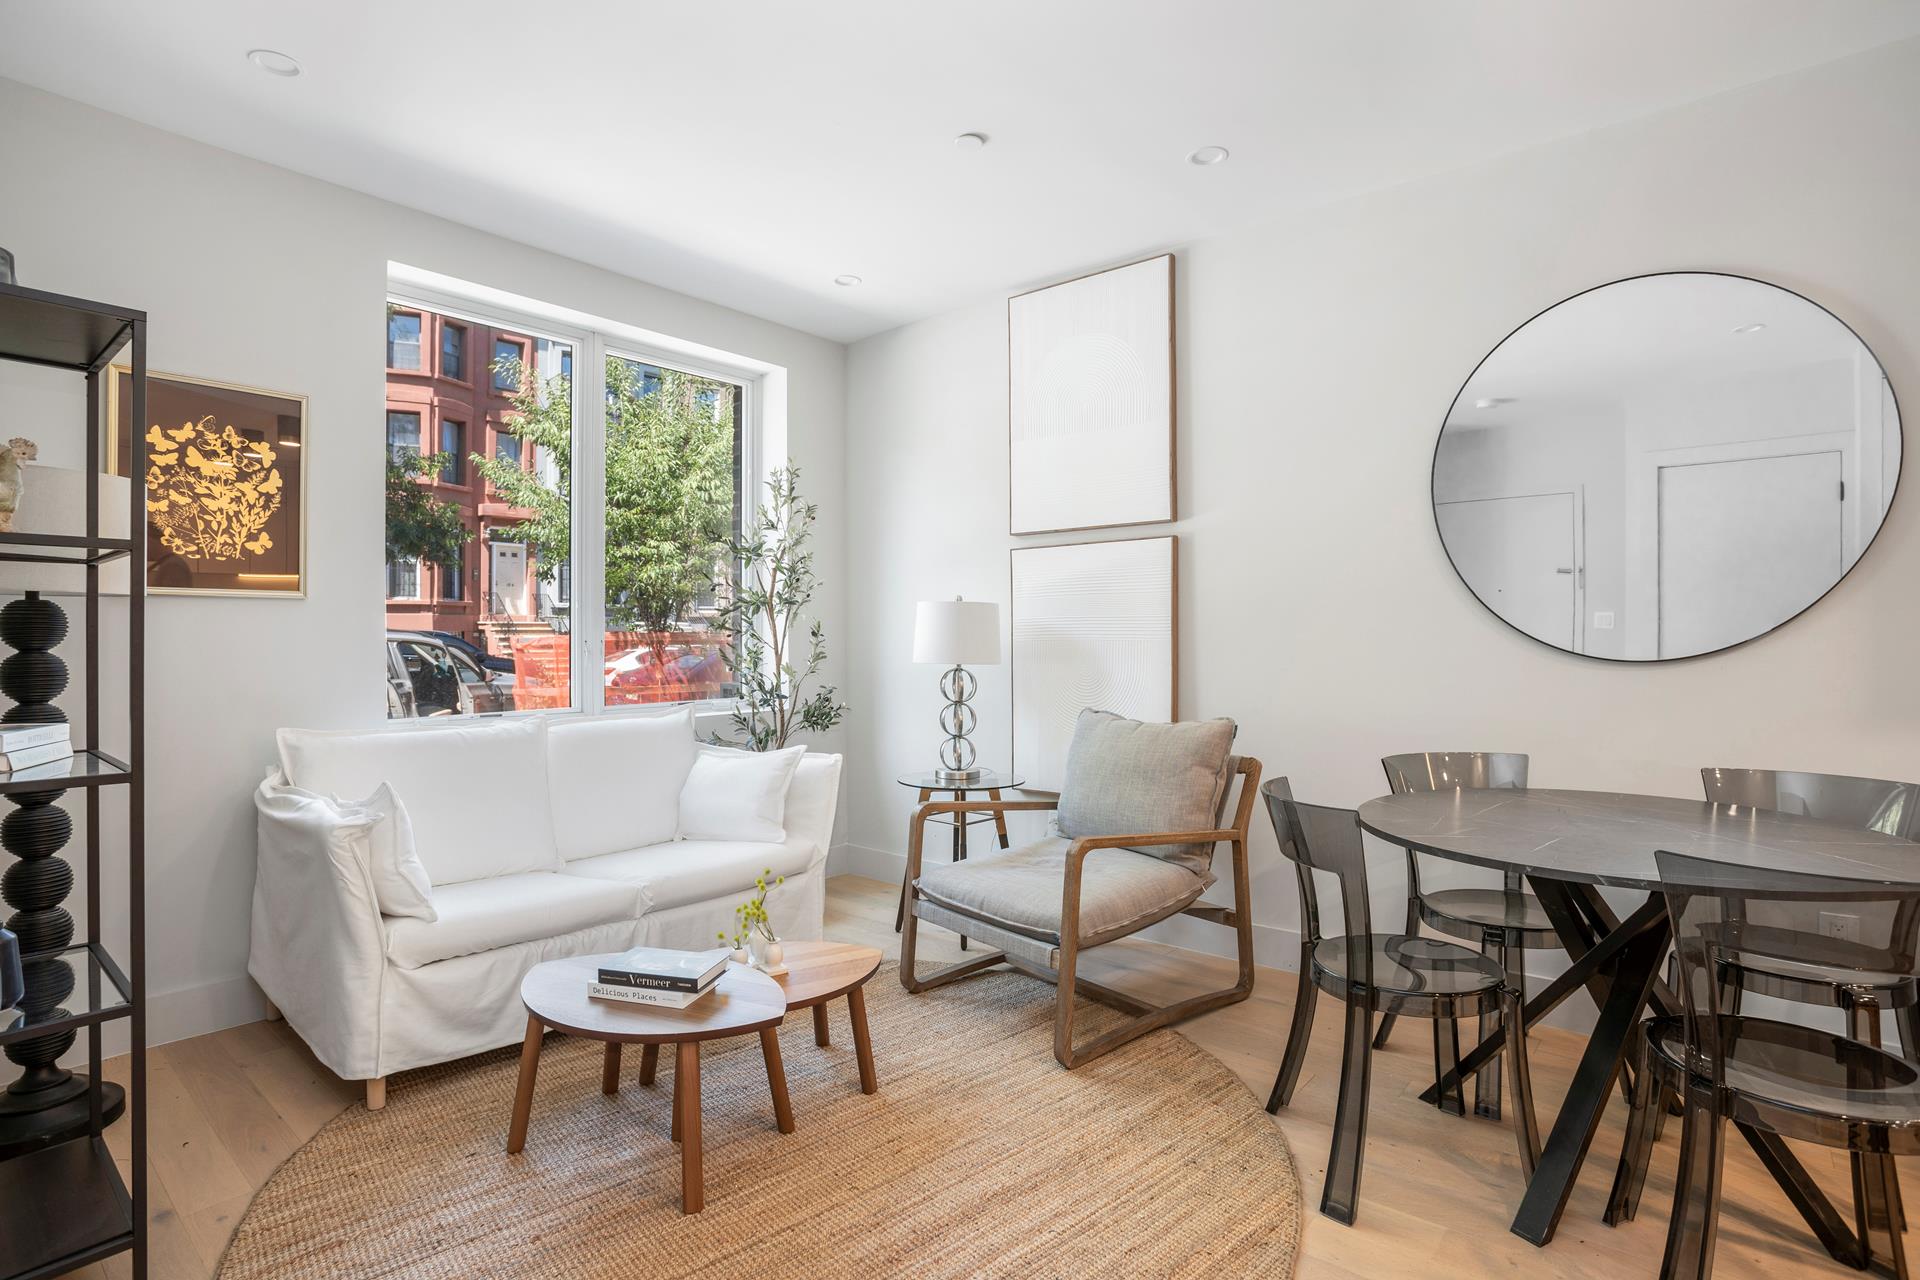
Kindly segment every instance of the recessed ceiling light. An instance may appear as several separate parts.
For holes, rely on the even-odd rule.
[[[1474,403],[1474,407],[1478,409],[1491,409],[1500,407],[1514,402],[1512,397],[1485,397],[1477,399]]]
[[[1193,151],[1187,158],[1189,163],[1199,166],[1211,166],[1219,164],[1227,160],[1230,153],[1226,148],[1219,146],[1206,146]]]
[[[984,133],[974,132],[967,132],[956,136],[952,141],[956,149],[965,151],[972,150],[978,150],[987,145],[988,137]]]
[[[1735,334],[1740,335],[1755,333],[1767,329],[1767,324],[1760,322],[1755,322],[1738,326],[1731,331]]]
[[[852,274],[842,274],[834,277],[834,284],[843,287],[853,287],[862,284],[862,277]]]
[[[301,74],[301,66],[293,57],[277,51],[261,48],[248,51],[247,59],[264,71],[275,76],[291,78]]]

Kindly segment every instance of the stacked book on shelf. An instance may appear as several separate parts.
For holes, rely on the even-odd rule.
[[[598,967],[596,980],[589,984],[590,998],[672,1009],[686,1008],[707,994],[717,983],[729,961],[731,950],[719,948],[696,952],[646,947],[639,947],[604,962]]]
[[[9,776],[32,768],[65,760],[73,756],[70,728],[66,723],[0,726],[0,776]]]

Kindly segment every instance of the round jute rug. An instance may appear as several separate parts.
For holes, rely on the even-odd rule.
[[[833,1006],[833,1044],[817,1048],[807,1015],[790,1016],[780,1038],[798,1132],[777,1133],[757,1038],[707,1044],[703,1051],[706,1211],[686,1218],[678,1212],[678,1150],[670,1143],[671,1053],[663,1054],[655,1086],[637,1084],[639,1051],[630,1048],[620,1094],[601,1094],[599,1043],[548,1037],[525,1152],[510,1158],[504,1150],[518,1051],[503,1051],[402,1076],[378,1114],[356,1106],[329,1123],[267,1181],[233,1235],[219,1280],[336,1280],[343,1277],[496,1278],[795,1277],[879,1280],[883,1277],[1290,1276],[1301,1227],[1299,1178],[1283,1136],[1239,1078],[1181,1035],[1163,1030],[1069,1073],[1051,1058],[1052,988],[1017,973],[991,974],[909,997],[888,965],[867,986],[880,1092],[861,1095],[843,1001]],[[1092,1035],[1116,1016],[1088,1003],[1081,1035]]]

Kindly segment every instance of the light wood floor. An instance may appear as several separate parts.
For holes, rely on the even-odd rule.
[[[1351,1280],[1384,1276],[1578,1278],[1656,1276],[1666,1227],[1678,1124],[1656,1151],[1638,1220],[1613,1230],[1599,1221],[1621,1137],[1622,1110],[1617,1095],[1553,1244],[1537,1250],[1507,1230],[1522,1187],[1509,1127],[1445,1115],[1416,1101],[1431,1079],[1431,1042],[1424,1024],[1404,1019],[1388,1049],[1375,1055],[1366,1161],[1357,1226],[1343,1227],[1316,1213],[1339,1072],[1340,1005],[1322,999],[1310,1057],[1291,1107],[1276,1120],[1293,1148],[1304,1183],[1302,1280]],[[161,1047],[150,1054],[152,1273],[156,1280],[206,1280],[252,1195],[281,1162],[345,1107],[359,1104],[360,1090],[320,1067],[285,1024],[257,1023]],[[1824,1254],[1745,1146],[1736,1140],[1728,1148],[1718,1270],[1722,1277],[1857,1276]],[[1262,969],[1252,999],[1184,1024],[1184,1032],[1237,1073],[1263,1104],[1280,1056],[1296,981],[1291,973]],[[1126,941],[1084,956],[1085,975],[1157,1001],[1231,983],[1230,963],[1152,944]],[[898,951],[891,929],[898,886],[841,876],[828,885],[827,934]],[[1530,1040],[1543,1130],[1549,1125],[1584,1041],[1571,1033],[1542,1028]],[[1846,1212],[1847,1167],[1837,1153],[1800,1147],[1803,1159]],[[959,955],[950,935],[927,929],[925,964]],[[130,1274],[122,1257],[71,1274],[89,1280]],[[408,1087],[404,1074],[391,1085],[397,1097]]]

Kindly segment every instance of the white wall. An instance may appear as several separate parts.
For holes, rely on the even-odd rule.
[[[1435,434],[1463,377],[1517,323],[1564,296],[1613,278],[1666,269],[1713,269],[1771,279],[1825,304],[1859,330],[1911,403],[1920,403],[1920,254],[1912,234],[1920,198],[1920,43],[1911,42],[1476,169],[1358,199],[1290,222],[1193,244],[1178,251],[1181,711],[1189,718],[1228,714],[1241,722],[1240,744],[1308,800],[1351,806],[1384,790],[1378,757],[1401,750],[1472,748],[1531,752],[1536,784],[1697,795],[1702,764],[1777,766],[1901,778],[1920,777],[1920,688],[1910,677],[1920,621],[1920,504],[1896,502],[1880,540],[1839,590],[1784,630],[1719,657],[1640,667],[1582,659],[1524,640],[1481,607],[1451,571],[1434,532],[1428,481]],[[852,697],[863,713],[851,734],[848,864],[897,873],[912,797],[891,778],[933,758],[936,673],[907,662],[913,601],[955,594],[1006,600],[1006,364],[1003,302],[995,299],[855,344],[848,359],[849,560]],[[1253,883],[1263,960],[1291,965],[1296,891],[1261,818]],[[1005,765],[1010,715],[1005,668],[981,671],[982,763]],[[1391,903],[1403,880],[1398,856],[1381,849],[1376,903]],[[1062,263],[1062,278],[1103,264]]]
[[[388,261],[397,261],[772,363],[788,370],[788,446],[823,513],[816,549],[825,587],[817,608],[835,645],[831,679],[845,683],[843,434],[844,350],[840,345],[287,172],[0,79],[0,243],[15,252],[21,284],[144,308],[151,319],[150,367],[308,394],[308,597],[301,602],[165,597],[148,602],[148,907],[153,1039],[163,1041],[258,1017],[258,996],[244,976],[254,852],[252,789],[272,755],[275,726],[374,726],[385,716],[376,649],[382,629],[383,304]],[[0,427],[44,440],[79,430],[78,377],[65,413],[35,380],[26,395],[0,397]],[[124,921],[124,899],[107,890],[108,918]]]

